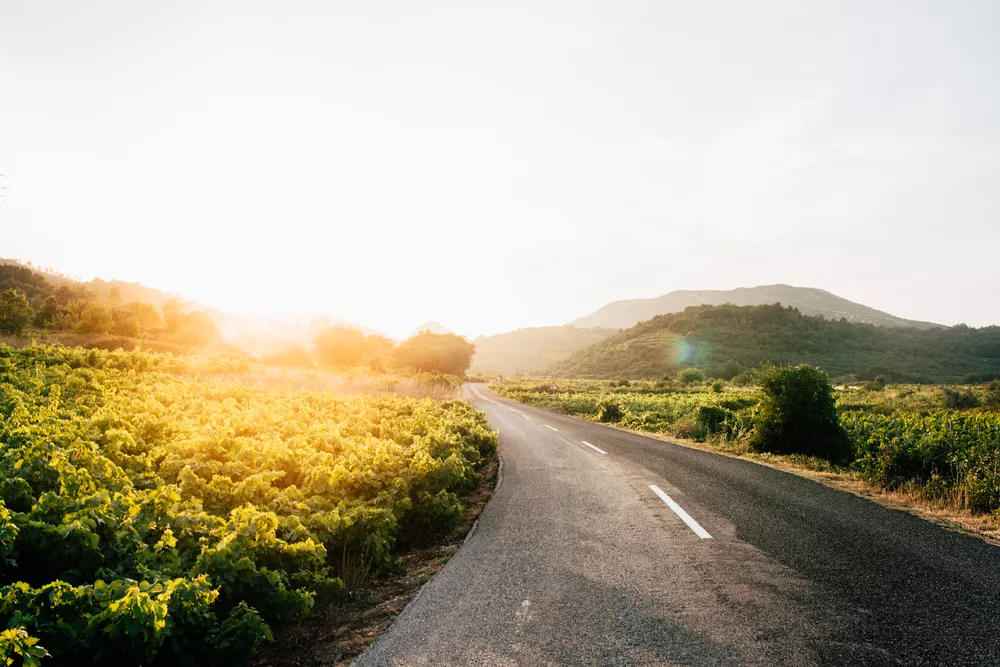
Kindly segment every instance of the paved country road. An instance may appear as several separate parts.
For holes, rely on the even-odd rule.
[[[478,384],[464,389],[500,433],[503,479],[467,543],[356,664],[367,665],[1000,665],[1000,548],[819,484],[750,462],[711,454],[573,419],[499,398]]]

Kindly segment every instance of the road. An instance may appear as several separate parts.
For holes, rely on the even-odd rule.
[[[499,398],[480,385],[466,385],[466,393],[500,433],[503,479],[468,541],[381,638],[355,664],[363,665],[1000,665],[1000,548],[802,478],[746,461],[699,451],[555,414]]]

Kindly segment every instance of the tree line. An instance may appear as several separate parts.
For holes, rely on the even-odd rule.
[[[377,371],[393,369],[412,369],[418,371],[464,376],[470,366],[475,352],[475,346],[464,337],[450,333],[440,334],[425,330],[417,333],[397,345],[393,340],[378,334],[367,334],[355,327],[344,325],[335,325],[322,330],[314,337],[312,350],[308,350],[300,346],[292,347],[264,358],[267,363],[289,366],[317,366],[337,368],[367,367]]]
[[[84,284],[67,282],[55,285],[44,276],[26,267],[14,264],[0,265],[0,335],[21,335],[27,330],[70,332],[131,337],[152,336],[190,345],[203,345],[218,339],[217,327],[205,312],[190,311],[180,299],[167,300],[160,309],[149,303],[137,301],[125,302],[117,285],[111,285],[105,298],[101,298]]]

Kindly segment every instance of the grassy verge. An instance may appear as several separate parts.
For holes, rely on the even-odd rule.
[[[399,555],[402,565],[399,573],[379,577],[335,600],[319,605],[302,622],[274,629],[274,641],[264,645],[252,663],[254,667],[273,667],[346,666],[378,639],[433,576],[440,571],[458,550],[491,496],[496,484],[499,459],[495,457],[482,471],[482,480],[475,490],[461,498],[465,509],[461,524],[450,533],[423,546]]]

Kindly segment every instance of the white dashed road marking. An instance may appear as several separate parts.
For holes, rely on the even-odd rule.
[[[710,539],[713,537],[691,517],[684,509],[665,493],[657,485],[649,485],[649,487],[672,510],[695,534],[702,539]]]

